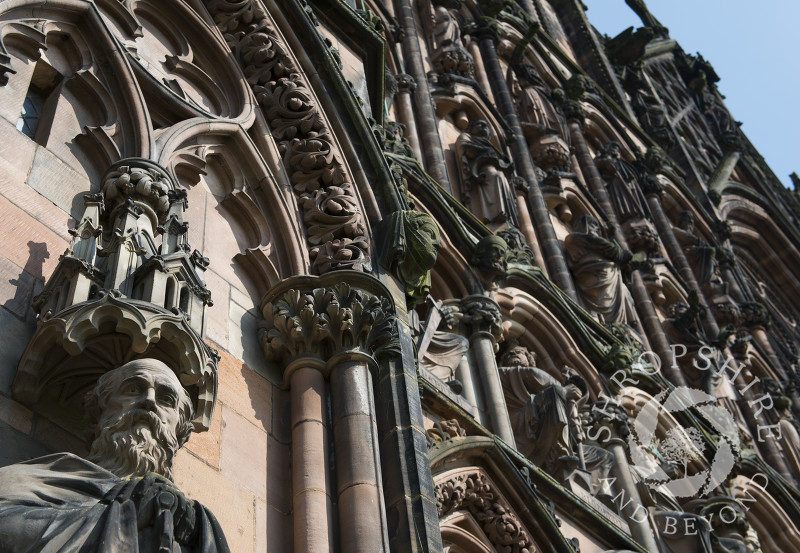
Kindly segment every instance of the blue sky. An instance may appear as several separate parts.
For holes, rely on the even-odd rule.
[[[800,35],[796,32],[800,21],[800,0],[669,0],[646,0],[650,11],[661,22],[688,53],[701,53],[714,67],[721,80],[718,85],[734,118],[743,123],[742,129],[783,183],[790,187],[789,173],[796,171],[800,174],[800,110],[796,104],[800,92]],[[600,32],[613,36],[631,25],[641,26],[641,22],[623,0],[582,0],[589,8],[587,15],[590,21]]]

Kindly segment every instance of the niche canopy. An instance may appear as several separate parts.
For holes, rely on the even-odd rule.
[[[70,428],[80,429],[83,412],[83,397],[102,374],[135,358],[157,358],[174,369],[195,403],[195,430],[208,429],[212,418],[217,388],[217,353],[202,341],[206,308],[212,301],[203,276],[209,260],[187,243],[188,223],[182,219],[187,206],[186,191],[177,189],[167,172],[152,161],[133,157],[113,164],[105,174],[101,193],[85,195],[84,215],[71,233],[74,238],[41,293],[33,300],[39,324],[21,359],[13,388],[14,396],[23,403],[42,409]]]

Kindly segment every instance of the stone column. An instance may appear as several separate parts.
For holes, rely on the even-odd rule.
[[[330,360],[333,433],[336,451],[337,489],[341,551],[358,552],[388,552],[388,534],[379,531],[386,519],[383,501],[372,378],[369,365],[375,363],[371,357],[358,353],[349,353]]]
[[[421,41],[415,23],[414,10],[410,0],[395,0],[396,16],[403,31],[402,49],[407,70],[415,79],[417,87],[413,94],[416,113],[416,117],[420,130],[420,140],[423,151],[422,159],[428,172],[445,190],[452,193],[452,187],[447,170],[440,136],[438,132],[438,125],[420,45]]]
[[[489,297],[481,295],[472,295],[461,300],[462,321],[469,329],[472,354],[480,375],[488,415],[493,431],[508,444],[514,447],[515,443],[495,356],[498,342],[502,340],[502,321],[498,304]]]
[[[327,462],[328,454],[327,387],[324,375],[324,365],[317,359],[299,358],[287,368],[291,389],[292,480],[294,535],[294,548],[295,552],[330,551],[334,543],[332,534],[333,528],[331,519],[333,512],[330,495],[330,473]]]
[[[632,537],[648,551],[655,552],[661,551],[656,543],[653,531],[649,523],[648,511],[644,506],[632,475],[625,448],[627,438],[631,432],[626,411],[616,400],[610,399],[593,404],[591,415],[596,432],[595,436],[602,446],[614,456],[614,463],[612,471],[615,480],[615,489],[620,490],[614,494],[620,494],[622,501],[617,503],[623,506],[622,511],[629,525]]]
[[[490,26],[495,22],[491,21],[479,33],[480,48],[495,100],[510,129],[509,143],[514,163],[518,172],[526,181],[529,187],[528,198],[532,213],[537,235],[540,240],[549,275],[558,286],[573,299],[577,299],[575,288],[563,254],[561,245],[556,236],[544,198],[534,171],[534,165],[524,136],[515,105],[496,51],[494,29]]]
[[[707,306],[707,302],[698,284],[693,271],[683,251],[674,234],[668,218],[664,212],[660,202],[662,191],[659,187],[651,187],[644,190],[651,213],[658,233],[666,249],[671,261],[690,290],[696,290],[701,304]],[[718,335],[719,328],[710,309],[706,309],[703,319],[704,328],[707,334],[714,337]]]
[[[526,198],[529,190],[525,179],[515,176],[512,180],[514,185],[517,201],[517,208],[519,227],[529,246],[533,252],[536,263],[543,271],[547,277],[547,266],[544,260],[531,218],[530,211]]]
[[[397,82],[398,90],[396,96],[398,115],[399,119],[405,126],[404,136],[408,141],[411,147],[418,159],[423,159],[422,152],[417,131],[417,125],[413,110],[412,95],[416,89],[416,83],[413,77],[407,74],[399,74],[395,76]]]
[[[377,435],[372,372],[376,367],[375,354],[398,343],[393,304],[388,291],[373,277],[356,271],[336,271],[321,277],[299,276],[283,281],[266,294],[260,305],[264,320],[259,336],[267,358],[285,368],[284,379],[291,387],[293,430],[293,502],[296,552],[338,550],[359,553],[389,553],[388,537]],[[337,505],[340,530],[338,545],[332,541],[332,497]],[[326,441],[328,401],[330,405],[333,444]],[[333,458],[338,485],[334,491],[327,473]],[[330,379],[330,395],[326,393],[325,378]]]

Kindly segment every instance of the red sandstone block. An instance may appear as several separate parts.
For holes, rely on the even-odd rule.
[[[292,477],[290,459],[290,445],[277,442],[272,436],[268,436],[267,441],[267,501],[269,505],[282,513],[291,513],[291,485]]]
[[[250,423],[244,418],[223,405],[221,412],[222,418],[222,428],[220,466],[223,474],[249,489],[259,498],[266,499],[267,493],[267,435],[264,431]]]
[[[211,426],[207,432],[192,433],[191,437],[185,447],[207,463],[215,468],[219,468],[220,460],[220,450],[222,419],[222,406],[218,402]]]
[[[257,553],[264,551],[271,553],[286,553],[292,551],[293,547],[293,528],[292,517],[280,512],[267,504],[266,511],[266,546],[263,550],[258,548],[259,543],[257,538]]]
[[[3,229],[3,239],[0,243],[0,253],[18,266],[23,267],[30,266],[32,275],[37,278],[49,276],[57,265],[59,256],[63,253],[69,243],[57,235],[38,221],[13,204],[4,197],[0,196],[0,211],[6,224]]]
[[[255,535],[255,511],[253,494],[191,454],[185,449],[181,449],[176,457],[174,472],[176,485],[190,498],[198,501],[210,509],[220,523],[232,552],[239,553],[252,553],[254,549]]]
[[[220,359],[218,372],[219,384],[218,400],[247,419],[267,432],[271,431],[272,405],[272,384],[249,368],[243,363],[224,350],[220,350]]]

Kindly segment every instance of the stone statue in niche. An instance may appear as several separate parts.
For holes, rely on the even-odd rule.
[[[623,158],[621,154],[621,146],[618,142],[612,141],[607,144],[595,159],[595,163],[601,175],[606,182],[611,204],[618,218],[619,222],[623,225],[630,220],[649,218],[649,211],[646,200],[638,185],[638,173],[634,166]]]
[[[695,216],[692,212],[687,210],[679,214],[677,227],[673,227],[673,232],[695,273],[699,284],[706,292],[709,287],[720,287],[723,283],[719,273],[717,254],[717,249],[704,241],[696,235],[695,226]]]
[[[191,435],[193,410],[191,399],[172,370],[160,361],[145,359],[130,362],[103,375],[86,398],[86,408],[93,435],[89,454],[86,460],[69,453],[59,453],[0,468],[0,551],[7,553],[50,551],[54,553],[92,552],[113,553],[196,553],[230,552],[218,521],[205,507],[187,497],[171,482],[174,456]]]
[[[468,124],[466,131],[462,132],[456,142],[456,153],[460,168],[465,202],[480,220],[490,225],[505,222],[513,211],[515,197],[505,172],[512,164],[511,160],[494,146],[490,140],[490,126],[485,120],[475,120]]]
[[[613,460],[608,452],[596,446],[582,444],[586,438],[580,413],[581,409],[588,399],[588,388],[584,379],[571,369],[565,368],[563,384],[550,374],[536,367],[536,355],[512,339],[507,350],[501,359],[499,372],[514,434],[519,451],[553,476],[561,480],[568,480],[576,470],[586,471],[586,487],[591,487],[591,492],[604,494],[608,492],[607,486],[601,484],[611,469]]]
[[[532,126],[537,137],[557,134],[562,138],[568,138],[569,134],[564,118],[558,115],[549,99],[549,91],[537,70],[532,66],[527,64],[515,65],[513,71],[509,71],[508,76],[509,86],[519,109],[520,116],[523,127]]]
[[[742,551],[737,548],[720,547],[721,539],[711,534],[713,530],[707,518],[685,510],[667,484],[684,476],[683,469],[678,463],[667,461],[654,445],[649,448],[641,448],[641,453],[632,471],[644,506],[647,507],[658,531],[657,535],[661,545],[665,551],[681,552],[686,551],[713,552],[722,551],[727,552]],[[681,529],[689,528],[690,532],[682,531],[671,531],[673,527]]]
[[[632,299],[623,281],[621,268],[624,263],[632,262],[634,255],[629,251],[624,249],[615,241],[609,240],[602,236],[601,224],[594,216],[584,215],[576,223],[575,230],[566,237],[565,245],[567,261],[586,307],[600,316],[603,323],[627,323],[634,320]]]
[[[436,6],[434,14],[434,28],[435,50],[432,56],[432,60],[435,71],[440,74],[452,74],[470,78],[474,77],[474,62],[472,57],[462,45],[459,23],[454,12],[443,6]]]

